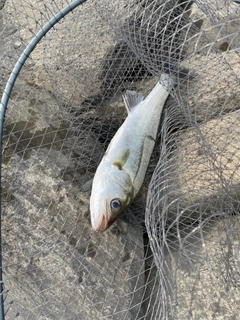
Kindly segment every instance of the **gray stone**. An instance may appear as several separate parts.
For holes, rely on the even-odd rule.
[[[91,130],[91,122],[98,126],[103,122],[96,117],[108,115],[111,106],[123,105],[121,94],[106,103],[106,107],[101,110],[89,109],[76,115],[70,114],[77,109],[84,98],[100,93],[102,80],[100,78],[103,57],[113,49],[113,40],[112,35],[96,15],[93,2],[88,3],[82,8],[68,15],[36,48],[24,66],[14,86],[8,106],[4,129],[3,186],[3,211],[4,283],[8,293],[5,304],[8,319],[13,318],[19,312],[18,319],[102,319],[108,316],[116,320],[127,319],[132,320],[143,315],[142,302],[144,291],[144,257],[142,229],[138,223],[130,224],[124,217],[103,233],[94,233],[91,229],[89,214],[89,188],[83,188],[92,178],[104,151],[103,146]],[[0,48],[1,64],[1,94],[12,69],[23,49],[41,26],[34,21],[38,20],[43,25],[59,8],[55,2],[47,3],[32,1],[30,6],[27,2],[8,1],[0,17],[0,22],[4,30],[4,41]],[[123,108],[117,108],[117,116],[122,115]],[[89,32],[90,24],[95,32]],[[61,7],[68,3],[62,0]],[[69,29],[73,32],[69,38]]]
[[[9,318],[17,309],[20,314],[19,319],[24,319],[28,317],[36,319],[42,316],[46,319],[58,319],[64,316],[65,319],[101,319],[105,316],[111,316],[115,319],[135,319],[141,312],[141,302],[144,285],[144,273],[141,277],[141,271],[144,266],[142,235],[139,227],[130,225],[123,221],[103,233],[94,233],[91,229],[89,218],[89,198],[69,181],[61,180],[61,173],[64,168],[72,166],[70,159],[59,151],[44,149],[33,150],[26,160],[15,154],[3,168],[4,184],[4,192],[3,196],[6,201],[3,213],[3,234],[5,285],[8,290],[6,306],[10,300],[14,300],[13,307],[9,311]]]
[[[185,131],[180,134],[176,142],[176,149],[172,155],[173,171],[172,175],[173,179],[172,184],[174,187],[171,193],[172,199],[180,199],[172,205],[172,209],[176,205],[183,209],[183,216],[187,216],[189,212],[193,210],[193,206],[200,206],[202,214],[208,214],[220,212],[228,198],[231,199],[232,206],[232,210],[238,207],[238,201],[240,194],[239,186],[240,182],[239,178],[240,174],[239,170],[240,166],[240,155],[239,153],[240,147],[239,143],[240,139],[239,123],[240,113],[237,111],[208,122],[199,126],[198,130],[190,129]],[[188,212],[187,207],[191,207]]]
[[[176,240],[170,242],[171,250],[162,255],[158,250],[161,239],[156,239],[155,255],[162,264],[168,262],[168,270],[157,270],[149,253],[144,257],[143,234],[138,222],[128,223],[133,216],[120,219],[104,233],[93,233],[89,219],[89,193],[93,176],[107,143],[96,138],[94,131],[107,123],[104,139],[110,139],[109,133],[117,128],[125,116],[122,91],[126,89],[137,90],[147,95],[158,79],[146,79],[147,71],[122,41],[116,42],[115,36],[96,11],[94,2],[89,2],[70,14],[50,32],[36,48],[19,75],[9,102],[4,131],[3,184],[3,255],[5,288],[9,291],[6,302],[9,320],[19,313],[19,319],[99,319],[110,318],[115,320],[159,317],[163,297],[168,296],[162,283],[177,284],[170,306],[174,309],[178,302],[179,320],[192,316],[197,319],[206,319],[215,316],[234,317],[238,309],[238,289],[231,284],[227,288],[221,285],[225,276],[232,277],[225,273],[230,269],[223,265],[224,272],[217,278],[219,261],[228,261],[228,254],[232,255],[234,268],[239,262],[239,242],[236,236],[231,238],[232,250],[216,241],[223,239],[225,243],[224,232],[217,233],[215,224],[212,230],[204,229],[205,241],[196,236],[196,230],[183,230],[183,236],[190,234],[187,244],[191,247],[187,252],[196,262],[193,270],[186,264]],[[223,180],[230,181],[234,173],[232,196],[238,189],[238,142],[235,135],[239,132],[236,120],[237,113],[214,120],[220,109],[225,113],[239,109],[239,57],[233,52],[225,52],[226,44],[223,40],[216,43],[216,51],[206,55],[207,49],[191,56],[195,42],[190,41],[188,58],[182,65],[197,72],[195,79],[175,92],[179,104],[190,118],[189,123],[204,123],[199,127],[209,141],[215,141],[214,148],[224,150],[223,155],[217,161],[222,164]],[[213,166],[209,172],[206,161],[207,152],[191,129],[181,133],[175,142],[176,148],[173,157],[181,171],[173,174],[173,187],[179,189],[174,193],[169,192],[173,199],[182,195],[180,207],[184,208],[191,202],[196,206],[207,189],[208,194],[205,205],[213,209],[219,205],[219,189],[222,183],[215,174]],[[9,1],[0,15],[0,24],[3,28],[0,52],[1,76],[0,86],[1,94],[11,70],[25,46],[44,23],[69,1],[53,2],[31,1],[31,5],[27,2]],[[200,13],[193,10],[191,19],[195,13],[196,22],[202,29],[212,25]],[[142,191],[139,202],[135,202],[132,207],[138,214],[144,207],[146,190]],[[211,270],[204,259],[203,243],[211,258]],[[213,33],[203,31],[203,36],[212,41],[216,34],[213,28]],[[225,145],[220,138],[224,132],[225,140],[235,142]],[[141,77],[134,77],[135,68],[143,73]],[[170,209],[176,214],[177,208],[173,205]],[[201,169],[201,179],[195,175]],[[229,231],[234,226],[229,222]],[[187,175],[191,172],[191,180]],[[232,304],[235,310],[230,310]]]
[[[169,246],[165,253],[165,263],[163,263],[164,269],[162,272],[164,276],[168,276],[168,288],[164,287],[172,294],[168,301],[171,306],[172,313],[169,312],[169,319],[194,319],[198,320],[203,319],[238,319],[240,310],[239,305],[240,300],[239,291],[239,234],[239,217],[230,216],[226,217],[218,221],[214,220],[200,228],[182,227],[180,231],[180,235],[173,237],[173,233],[169,238]],[[184,239],[181,246],[178,244]]]

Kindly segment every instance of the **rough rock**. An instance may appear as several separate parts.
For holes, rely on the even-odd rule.
[[[26,159],[16,154],[12,156],[9,162],[3,167],[5,204],[3,214],[3,234],[5,285],[8,290],[6,306],[10,300],[14,301],[8,312],[9,319],[17,309],[20,319],[34,318],[55,319],[69,319],[101,319],[106,316],[111,316],[115,319],[134,319],[141,314],[141,302],[144,285],[144,273],[141,277],[141,271],[144,266],[142,237],[140,229],[136,226],[132,226],[123,220],[104,233],[94,233],[89,222],[89,197],[79,191],[79,186],[61,178],[63,169],[74,166],[69,157],[58,150],[42,148],[37,151],[32,150]]]
[[[159,252],[158,256],[162,267],[160,267],[163,277],[167,277],[162,292],[162,296],[170,292],[168,316],[166,318],[179,320],[186,319],[238,319],[239,311],[239,302],[240,298],[239,293],[239,247],[240,243],[239,234],[239,217],[230,216],[226,217],[220,220],[213,220],[200,228],[186,227],[180,229],[180,234],[174,233],[168,234],[168,248],[164,242],[163,247],[166,248],[163,261],[163,257]]]
[[[240,37],[239,32],[239,23],[240,9],[239,4],[232,1],[223,1],[225,0],[215,1],[208,0],[203,2],[198,2],[198,4],[193,4],[192,9],[192,14],[199,17],[199,23],[211,42],[217,42],[218,46],[221,51],[225,51],[229,47],[239,52]],[[206,14],[209,16],[209,19],[205,20]]]
[[[182,65],[196,72],[195,78],[175,94],[185,120],[185,127],[174,127],[176,122],[172,117],[165,129],[161,157],[150,185],[146,218],[151,244],[160,275],[160,288],[157,294],[162,302],[159,311],[161,315],[158,319],[238,319],[239,309],[239,196],[240,157],[239,150],[239,72],[240,62],[238,52],[239,18],[239,11],[234,12],[236,22],[231,24],[228,32],[229,38],[226,35],[226,28],[221,28],[222,34],[198,7],[194,5],[190,16],[201,30],[200,36],[209,38],[209,45],[187,59]],[[206,1],[198,3],[200,8],[210,9],[221,1]],[[220,17],[219,23],[226,20],[214,10],[213,16]],[[236,39],[229,46],[228,39],[236,33]]]
[[[8,294],[5,306],[10,306],[7,316],[11,319],[19,312],[19,319],[115,319],[151,319],[158,316],[164,291],[162,284],[172,271],[178,284],[177,299],[183,307],[178,320],[189,317],[208,318],[208,310],[217,315],[229,315],[231,303],[238,304],[237,289],[233,287],[223,288],[217,280],[213,281],[214,291],[208,286],[203,306],[198,304],[208,281],[220,270],[215,267],[219,261],[227,261],[227,257],[217,255],[227,247],[214,245],[210,236],[205,245],[213,260],[213,272],[207,270],[208,265],[199,263],[193,272],[179,258],[179,248],[171,252],[167,277],[162,279],[154,266],[151,258],[144,259],[143,234],[138,222],[130,223],[124,217],[104,233],[97,234],[92,232],[89,220],[89,192],[91,180],[109,139],[124,117],[123,112],[122,90],[133,89],[147,94],[156,83],[156,79],[145,79],[149,74],[123,42],[116,43],[112,31],[104,23],[95,8],[94,1],[89,2],[70,14],[47,35],[34,51],[21,72],[11,96],[4,129],[3,190],[4,209],[3,214],[4,281]],[[207,189],[206,205],[219,206],[219,188],[223,182],[231,181],[238,192],[238,143],[236,135],[239,131],[235,121],[238,113],[225,116],[228,112],[239,109],[239,57],[232,51],[226,51],[227,45],[225,39],[216,42],[216,51],[206,54],[207,48],[198,54],[190,55],[183,65],[197,71],[197,77],[176,93],[178,99],[187,102],[183,107],[190,107],[185,114],[192,115],[187,124],[201,123],[199,135],[190,129],[181,133],[176,141],[175,160],[182,171],[182,175],[175,174],[173,188],[178,187],[178,194],[169,194],[175,197],[183,194],[181,205],[184,209],[189,202],[197,205]],[[0,48],[1,78],[1,93],[13,66],[25,46],[44,23],[68,1],[39,1],[23,2],[9,0],[0,15],[0,23],[3,28],[3,43]],[[193,11],[194,18],[202,31],[207,28],[214,33],[204,32],[204,37],[211,39],[217,32],[202,15]],[[193,237],[192,253],[195,259],[201,257],[202,242]],[[211,144],[218,156],[217,147],[225,151],[215,159],[209,158],[207,146]],[[239,262],[237,249],[240,243],[234,240],[234,259]],[[196,299],[191,315],[187,314],[192,297]],[[201,274],[202,276],[197,284],[197,295],[193,295],[191,290]],[[219,178],[214,172],[222,166],[223,177]],[[206,138],[207,144],[201,144],[201,132]],[[222,133],[230,143],[226,144],[220,138]],[[231,189],[227,189],[228,194],[236,196]],[[176,215],[176,207],[171,206],[172,212]],[[217,305],[219,296],[223,297],[221,303]],[[141,204],[136,210],[142,209],[144,200]],[[227,292],[232,295],[229,303]],[[192,173],[190,182],[186,176]],[[222,118],[214,120],[220,113]],[[210,181],[216,186],[210,188]],[[169,258],[166,252],[164,260]]]
[[[134,55],[122,41],[116,44],[115,35],[110,27],[104,21],[96,9],[97,5],[92,1],[88,1],[63,18],[60,23],[56,24],[53,29],[48,32],[42,41],[34,50],[31,55],[31,69],[28,75],[23,78],[29,78],[29,83],[33,86],[37,86],[53,93],[60,105],[66,109],[77,108],[78,110],[86,107],[86,101],[98,105],[102,95],[108,96],[112,96],[122,89],[126,87],[125,82],[131,83],[134,77],[139,79],[138,75],[130,75],[136,73],[147,72],[136,59]],[[5,8],[5,19],[10,20],[15,25],[18,30],[18,38],[14,43],[28,44],[34,35],[39,31],[40,25],[44,25],[60,8],[55,2],[45,3],[37,1],[33,1],[30,6],[28,3],[15,3],[13,0],[8,2]],[[61,2],[61,8],[69,3],[65,0]],[[124,60],[124,67],[119,69],[119,64],[122,65]],[[118,103],[124,104],[122,100],[118,98]],[[107,112],[110,113],[109,102]],[[37,18],[39,21],[36,25]],[[128,72],[125,71],[129,68]]]
[[[159,290],[156,294],[161,297],[162,305],[158,311],[162,312],[160,319],[230,319],[237,319],[239,312],[239,248],[240,244],[239,233],[239,201],[240,193],[239,186],[240,168],[239,141],[239,110],[228,114],[195,127],[183,130],[165,138],[172,139],[173,144],[168,144],[168,162],[162,158],[150,186],[150,200],[148,204],[147,220],[151,246],[153,250],[160,277]],[[160,229],[161,233],[156,232]]]
[[[240,59],[236,54],[226,53],[210,53],[206,55],[200,54],[190,58],[182,64],[186,67],[194,73],[195,73],[194,77],[183,89],[179,94],[184,101],[182,111],[186,116],[187,121],[189,125],[194,125],[194,123],[202,123],[208,121],[226,113],[231,112],[240,108],[239,99],[240,95],[239,86],[239,75],[238,71],[240,64]],[[227,63],[231,59],[232,67]]]
[[[240,59],[238,54],[230,48],[222,27],[220,32],[213,20],[215,13],[211,14],[211,8],[218,5],[215,2],[200,4],[192,4],[190,17],[199,29],[195,36],[187,38],[188,46],[186,57],[181,65],[189,69],[190,73],[193,77],[188,83],[182,85],[181,90],[177,90],[175,94],[178,101],[182,101],[182,113],[185,113],[187,125],[193,125],[196,123],[205,122],[215,118],[222,114],[230,112],[240,109],[239,99],[240,95],[239,86],[239,73]],[[235,32],[237,36],[239,30],[235,24],[235,29],[231,29],[231,33]],[[239,19],[239,13],[237,10],[235,20]],[[224,17],[218,22],[223,24]],[[227,8],[225,13],[229,20]],[[225,4],[225,6],[231,7],[231,4]],[[209,12],[207,16],[204,12]]]
[[[201,212],[208,214],[224,210],[224,201],[231,199],[233,208],[238,206],[238,200],[240,195],[239,184],[240,151],[239,139],[240,135],[239,126],[240,113],[237,111],[208,122],[199,126],[198,130],[190,129],[183,132],[179,135],[176,145],[176,149],[172,155],[172,160],[174,164],[172,184],[175,186],[172,193],[172,198],[181,199],[178,204],[183,211],[186,208],[184,215],[188,214],[188,207],[192,209],[194,205],[201,207]]]
[[[192,4],[191,9],[190,18],[196,23],[199,28],[209,40],[209,43],[214,44],[218,50],[223,52],[227,50],[229,46],[226,37],[223,37],[224,33],[224,28],[221,28],[222,37],[219,33],[218,27],[222,24],[228,15],[229,18],[229,8],[236,8],[236,4],[230,4],[230,0],[228,4],[222,4],[217,9],[217,5],[216,1],[206,1],[202,4],[200,3],[196,4],[196,3]],[[238,27],[236,29],[231,31],[237,31]],[[217,22],[217,18],[219,18],[218,24]],[[223,11],[225,6],[225,12]],[[224,18],[224,13],[226,15]]]
[[[99,234],[92,232],[89,217],[89,185],[104,151],[104,145],[96,137],[92,129],[101,130],[103,119],[112,106],[124,105],[120,94],[106,103],[107,107],[100,111],[84,107],[85,111],[72,115],[83,100],[101,92],[104,73],[102,63],[103,57],[115,50],[113,44],[112,35],[96,15],[93,2],[89,1],[87,5],[72,13],[56,26],[36,48],[22,69],[12,92],[8,107],[4,129],[3,184],[4,208],[3,212],[4,282],[8,293],[5,305],[8,310],[7,317],[12,319],[19,313],[18,319],[101,319],[107,317],[114,319],[135,319],[144,315],[142,303],[144,295],[145,267],[142,229],[138,222],[131,224],[126,217],[121,219],[105,232]],[[3,27],[4,42],[0,49],[1,63],[1,94],[12,69],[23,49],[43,24],[56,12],[68,2],[62,1],[61,5],[56,2],[47,3],[36,1],[29,3],[9,0],[0,15],[0,22]],[[127,52],[123,47],[123,55]]]

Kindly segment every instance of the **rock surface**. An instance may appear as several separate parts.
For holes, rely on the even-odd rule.
[[[65,18],[50,32],[36,48],[21,71],[11,95],[4,130],[3,185],[3,246],[4,278],[7,294],[6,307],[10,306],[7,316],[11,320],[19,313],[18,319],[120,319],[158,319],[167,306],[162,303],[168,299],[168,289],[173,295],[170,305],[179,314],[172,319],[234,319],[239,313],[238,273],[236,268],[239,264],[239,240],[236,231],[228,234],[226,230],[238,230],[238,219],[226,219],[221,223],[213,219],[212,224],[196,226],[196,216],[188,224],[179,226],[179,219],[167,232],[166,238],[162,237],[166,224],[159,232],[159,209],[151,244],[160,267],[156,270],[147,241],[143,242],[143,230],[133,216],[122,218],[107,231],[99,234],[92,232],[89,219],[89,193],[94,172],[110,139],[125,116],[121,92],[126,89],[137,90],[147,95],[156,82],[122,40],[117,43],[111,29],[103,23],[93,1],[88,2]],[[206,200],[201,203],[203,211],[215,209],[224,203],[220,189],[224,180],[227,193],[238,202],[239,169],[238,130],[239,106],[239,58],[234,50],[229,50],[229,38],[223,38],[216,42],[213,51],[208,47],[193,55],[191,45],[187,61],[181,64],[197,72],[197,76],[190,82],[177,89],[174,94],[188,130],[177,132],[173,152],[174,170],[169,172],[173,183],[167,201],[173,200],[183,195],[179,207],[172,205],[169,210],[175,217],[177,210],[186,208],[189,204],[198,204],[207,193]],[[37,31],[53,14],[66,5],[68,1],[21,1],[9,0],[0,14],[1,35],[3,39],[0,50],[0,89],[2,93],[6,80],[23,49]],[[202,36],[212,42],[219,32],[198,7],[193,7],[191,17],[199,28]],[[142,210],[145,200],[144,196],[130,208],[136,213]],[[213,160],[209,155],[209,146],[216,156]],[[222,172],[222,177],[216,176],[216,168]],[[183,241],[183,246],[178,246],[179,239]],[[159,196],[155,191],[153,201]],[[160,184],[158,175],[155,186]],[[176,235],[178,227],[181,232]],[[227,187],[231,183],[233,189]],[[190,258],[192,268],[188,264]]]
[[[162,274],[168,279],[168,286],[165,286],[163,292],[167,289],[171,292],[171,302],[173,318],[178,320],[185,319],[237,319],[240,311],[239,304],[239,247],[240,243],[239,234],[239,217],[227,216],[223,219],[219,220],[212,220],[204,225],[194,228],[185,226],[180,229],[180,237],[169,233],[168,245],[170,250],[165,252]]]
[[[238,42],[239,28],[234,29],[233,25],[237,26],[240,18],[239,11],[234,12],[236,23],[231,25],[228,37],[223,37],[198,7],[194,6],[191,18],[198,22],[203,36],[209,37],[209,52],[200,52],[189,58],[183,65],[196,71],[196,76],[193,81],[185,86],[186,91],[179,90],[176,94],[183,118],[183,124],[175,126],[177,121],[172,118],[178,113],[170,109],[162,140],[161,157],[150,184],[146,216],[151,245],[162,281],[158,293],[162,302],[159,319],[237,319],[239,312],[239,248],[240,244],[239,233],[239,176],[239,72],[240,62],[238,52],[225,43],[235,32],[236,36],[234,45],[239,48]],[[198,6],[210,10],[221,1],[204,2]],[[216,11],[212,13],[223,22],[225,17],[217,15]],[[222,28],[223,35],[227,28]]]
[[[193,205],[200,206],[203,213],[208,214],[212,212],[217,212],[220,208],[224,208],[224,203],[228,197],[232,199],[232,206],[238,207],[238,200],[240,196],[239,184],[240,182],[240,156],[239,152],[240,148],[239,142],[240,135],[239,126],[240,112],[237,111],[207,122],[199,126],[197,131],[190,129],[183,132],[179,135],[176,149],[172,155],[172,160],[175,165],[172,174],[173,179],[172,184],[177,192],[172,192],[172,199],[182,199],[177,203],[182,209],[187,208],[191,203],[191,210]],[[188,210],[184,214],[188,215]]]
[[[87,108],[76,116],[75,112],[83,99],[100,92],[102,81],[99,76],[103,57],[114,49],[111,33],[106,34],[106,27],[96,17],[93,3],[89,2],[82,10],[72,13],[50,33],[35,49],[18,77],[9,101],[4,130],[3,183],[3,240],[4,254],[3,258],[5,287],[8,293],[5,305],[8,310],[7,317],[11,319],[18,315],[18,319],[101,319],[107,317],[114,319],[135,319],[144,315],[142,303],[144,295],[145,269],[143,237],[142,230],[138,223],[129,224],[126,218],[122,218],[107,231],[99,234],[92,232],[89,217],[89,187],[97,166],[103,154],[105,146],[96,137],[91,129],[99,130],[105,117],[103,111]],[[24,47],[52,14],[67,3],[20,2],[8,1],[2,12],[0,22],[3,27],[4,42],[0,49],[1,61],[1,93],[12,69]],[[106,110],[120,102],[124,106],[120,94]],[[84,46],[80,52],[81,42]]]
[[[31,151],[26,159],[16,154],[12,156],[8,164],[3,166],[4,186],[6,202],[3,212],[3,234],[5,285],[9,291],[6,305],[11,298],[14,302],[9,311],[9,318],[14,316],[15,308],[19,313],[19,319],[41,319],[59,319],[63,317],[67,319],[101,319],[105,316],[111,316],[115,319],[135,319],[137,315],[141,315],[141,302],[144,285],[144,276],[140,275],[144,264],[142,235],[140,229],[122,221],[114,225],[105,233],[94,233],[89,222],[89,197],[79,191],[79,185],[62,179],[62,171],[73,166],[68,156],[58,150],[42,148],[37,151]]]

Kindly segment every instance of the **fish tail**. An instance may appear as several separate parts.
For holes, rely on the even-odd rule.
[[[167,87],[171,88],[178,85],[183,82],[189,80],[194,77],[190,74],[190,70],[186,68],[181,67],[177,62],[172,59],[169,58],[168,61],[166,58],[164,61],[162,71],[159,82],[163,85]]]

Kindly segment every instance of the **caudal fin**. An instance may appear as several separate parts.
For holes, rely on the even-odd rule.
[[[190,80],[194,78],[193,74],[189,69],[181,67],[177,62],[171,59],[165,59],[163,64],[162,73],[159,82],[163,85],[169,87],[173,87],[185,81]]]

